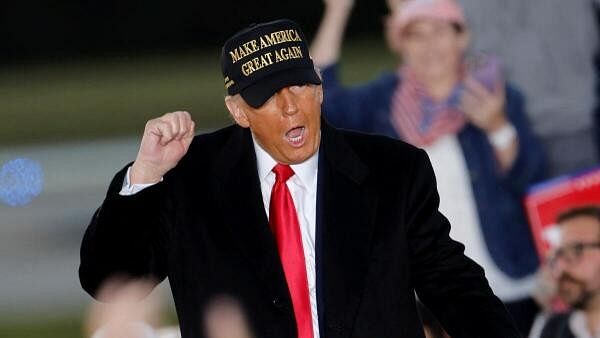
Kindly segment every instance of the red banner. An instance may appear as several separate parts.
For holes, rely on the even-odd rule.
[[[556,220],[559,215],[565,211],[576,207],[588,205],[600,205],[600,168],[595,168],[584,172],[572,175],[562,176],[552,180],[535,185],[529,191],[525,199],[525,205],[537,249],[540,256],[543,260],[548,250],[555,240],[559,240],[556,225]]]

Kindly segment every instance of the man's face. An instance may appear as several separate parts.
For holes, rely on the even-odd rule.
[[[292,86],[283,88],[276,93],[259,108],[253,108],[245,103],[240,96],[226,98],[226,104],[235,121],[244,128],[250,128],[256,140],[278,163],[287,164],[297,164],[303,162],[316,153],[320,142],[320,125],[321,105],[323,98],[322,85],[305,84],[307,85]]]
[[[585,309],[592,299],[600,297],[600,249],[598,245],[600,238],[600,222],[592,216],[580,216],[564,221],[561,227],[561,236],[560,245],[556,250],[559,254],[555,256],[553,271],[557,281],[557,290],[560,297],[570,305],[576,308]]]
[[[465,31],[458,32],[452,23],[446,21],[433,19],[419,19],[409,24],[402,32],[396,34],[398,39],[401,39],[401,52],[404,63],[421,79],[435,80],[452,76],[459,73],[464,53],[468,44],[468,35]]]

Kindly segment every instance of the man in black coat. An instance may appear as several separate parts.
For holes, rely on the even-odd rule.
[[[147,123],[137,159],[114,177],[105,200],[92,219],[82,243],[80,277],[83,288],[93,296],[111,276],[160,280],[169,277],[183,338],[205,337],[200,314],[218,296],[234,297],[245,312],[255,337],[288,338],[349,337],[424,337],[416,306],[415,293],[435,314],[452,337],[520,337],[510,317],[489,288],[482,269],[463,254],[463,246],[449,238],[449,222],[437,211],[439,200],[432,168],[425,153],[398,140],[333,129],[319,116],[323,91],[308,52],[306,41],[298,26],[287,19],[251,26],[233,36],[223,46],[222,67],[227,93],[225,103],[237,125],[194,137],[194,123],[186,112],[170,113]],[[292,175],[283,179],[279,167]]]

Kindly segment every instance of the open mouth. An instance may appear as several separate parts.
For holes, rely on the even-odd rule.
[[[297,127],[290,129],[287,133],[286,131],[285,138],[286,140],[291,146],[296,147],[300,147],[304,144],[306,137],[306,128],[302,126],[298,127]]]

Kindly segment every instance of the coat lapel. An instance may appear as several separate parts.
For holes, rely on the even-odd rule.
[[[226,220],[225,224],[230,230],[234,243],[249,260],[258,276],[258,282],[261,288],[271,300],[282,301],[284,306],[291,303],[275,240],[270,229],[267,217],[265,213],[257,170],[255,154],[249,129],[235,127],[233,135],[223,149],[220,157],[215,161],[214,170],[219,186],[216,190],[220,191],[215,198],[221,199]]]
[[[367,182],[369,171],[366,165],[359,159],[345,139],[343,135],[323,122],[322,127],[322,139],[320,151],[317,210],[317,282],[321,327],[322,337],[350,337],[363,292],[369,262],[370,244],[377,201],[377,195]]]
[[[373,220],[377,203],[376,194],[367,183],[369,172],[367,167],[357,156],[342,135],[322,121],[322,137],[319,155],[316,244],[317,294],[321,337],[350,337],[362,295],[368,267]],[[235,243],[251,262],[258,276],[261,287],[271,299],[282,299],[291,312],[291,301],[278,254],[275,240],[269,227],[263,204],[251,135],[247,129],[237,128],[214,164],[214,171],[218,186],[216,196],[223,205],[227,219],[226,224],[230,229]]]

